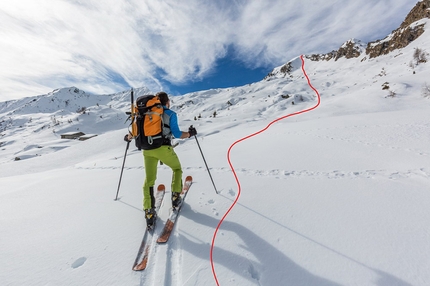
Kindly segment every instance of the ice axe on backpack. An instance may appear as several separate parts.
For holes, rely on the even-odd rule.
[[[218,194],[218,192],[217,190],[211,174],[208,166],[204,156],[198,140],[196,135],[197,133],[195,128],[194,128],[192,124],[189,128],[189,130],[190,136],[194,136],[194,137],[196,141],[201,154],[206,167],[211,180],[214,187],[216,193]]]

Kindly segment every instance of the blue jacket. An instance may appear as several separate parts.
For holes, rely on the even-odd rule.
[[[178,123],[177,114],[173,111],[169,109],[165,106],[163,106],[164,112],[163,121],[164,119],[164,124],[168,126],[170,130],[171,135],[172,134],[174,138],[180,138],[182,134],[182,132],[179,128]]]

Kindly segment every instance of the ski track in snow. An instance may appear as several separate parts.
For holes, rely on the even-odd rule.
[[[183,262],[183,257],[180,243],[177,232],[180,226],[180,220],[179,218],[175,224],[174,230],[167,244],[157,244],[156,241],[161,232],[165,222],[168,216],[167,213],[170,213],[170,192],[166,192],[165,196],[168,200],[163,200],[163,206],[166,202],[164,209],[160,209],[159,219],[161,220],[157,229],[156,234],[154,237],[149,259],[149,266],[142,272],[141,279],[141,285],[183,285],[181,266]]]
[[[239,174],[254,177],[267,177],[286,180],[291,179],[306,179],[310,178],[315,179],[361,179],[384,178],[388,179],[407,178],[414,176],[430,179],[430,168],[423,168],[407,170],[390,170],[386,169],[376,170],[362,170],[350,171],[334,170],[328,171],[306,170],[292,170],[274,169],[270,170],[264,169],[253,169],[241,168],[236,170],[237,174]],[[113,166],[111,167],[76,167],[76,169],[85,170],[98,170],[121,169],[117,166]],[[225,167],[223,168],[210,168],[211,172],[222,173],[227,173],[232,172],[230,168]],[[183,169],[190,173],[205,170],[203,167],[187,167]],[[128,167],[127,170],[139,170],[144,169],[141,167]]]

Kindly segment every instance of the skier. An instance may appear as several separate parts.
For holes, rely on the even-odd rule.
[[[171,168],[173,172],[171,187],[172,195],[171,199],[173,208],[178,207],[181,203],[181,199],[180,194],[182,190],[182,169],[179,159],[172,146],[171,141],[172,137],[180,139],[190,138],[196,135],[197,131],[194,127],[190,126],[188,132],[184,132],[179,129],[177,115],[175,112],[170,109],[170,100],[166,92],[158,92],[157,95],[163,107],[163,118],[164,124],[163,131],[164,141],[162,146],[158,148],[150,150],[143,150],[145,173],[146,176],[143,188],[143,207],[148,228],[151,228],[155,220],[157,215],[154,208],[155,199],[154,196],[154,186],[156,179],[158,162],[160,161]],[[129,134],[124,137],[124,141],[129,141],[133,138],[132,134]]]

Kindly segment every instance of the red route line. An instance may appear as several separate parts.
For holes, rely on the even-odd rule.
[[[215,230],[212,240],[210,252],[210,260],[213,274],[215,282],[219,286],[219,282],[216,273],[213,258],[213,253],[216,237],[219,229],[227,216],[236,204],[241,194],[241,185],[230,159],[230,154],[233,147],[237,144],[243,141],[259,134],[265,131],[273,124],[277,122],[286,118],[305,113],[313,110],[317,108],[320,104],[321,98],[320,100],[320,95],[317,90],[313,87],[307,74],[304,68],[305,63],[302,54],[300,58],[302,62],[302,70],[307,80],[308,84],[314,91],[318,97],[318,101],[316,105],[310,108],[297,112],[286,115],[276,119],[271,122],[264,128],[259,131],[247,136],[240,139],[235,142],[229,147],[227,155],[229,164],[235,178],[236,182],[238,186],[238,195],[233,203],[224,215],[218,224]]]

